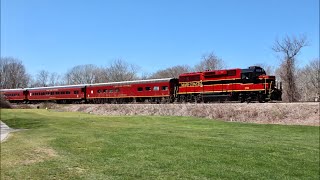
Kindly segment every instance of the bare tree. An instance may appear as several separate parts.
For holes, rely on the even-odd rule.
[[[178,65],[176,66],[162,70],[160,70],[151,75],[150,78],[178,78],[180,74],[190,72],[191,68],[189,66],[185,65]]]
[[[297,89],[296,80],[296,57],[299,53],[302,48],[306,46],[307,46],[307,38],[304,36],[298,37],[294,37],[296,36],[290,37],[286,36],[286,37],[281,40],[282,41],[276,40],[274,46],[271,48],[277,53],[281,53],[283,57],[282,57],[280,69],[280,76],[283,82],[283,100],[288,100],[286,101],[292,102],[297,101],[299,98],[299,94]]]
[[[48,86],[49,82],[49,78],[50,72],[45,70],[42,70],[38,72],[36,76],[36,85],[34,86],[40,87],[44,87]]]
[[[144,80],[151,79],[151,75],[152,74],[148,73],[145,72],[141,74],[139,79]]]
[[[27,86],[30,79],[30,75],[26,73],[25,67],[20,60],[13,58],[9,57],[5,57],[0,59],[0,76],[1,80],[0,85],[1,85],[1,89],[22,88],[28,87]]]
[[[320,62],[319,58],[318,58],[308,62],[310,63],[298,71],[297,82],[299,92],[301,92],[301,100],[304,101],[314,101],[317,97],[319,100],[320,90]]]
[[[223,60],[219,58],[212,52],[211,53],[203,55],[200,63],[195,66],[195,70],[198,71],[215,70],[225,68],[225,66]]]
[[[85,65],[79,65],[74,67],[67,72],[65,76],[66,80],[65,81],[66,84],[89,84],[96,83],[97,81],[97,72],[99,71],[99,67],[96,66],[92,64],[89,64]]]
[[[130,64],[125,61],[121,59],[117,59],[113,61],[108,68],[106,68],[108,80],[111,82],[126,81],[128,81],[138,79],[137,73],[138,67],[132,64]]]
[[[52,86],[63,85],[63,82],[61,81],[61,77],[58,73],[54,72],[50,74],[49,79],[49,86]]]
[[[101,67],[97,69],[95,75],[96,73],[96,79],[95,83],[102,83],[109,82],[108,73],[108,68],[105,68]]]

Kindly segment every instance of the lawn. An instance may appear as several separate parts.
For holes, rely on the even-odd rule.
[[[319,127],[250,124],[240,123],[233,123],[190,117],[164,117],[148,116],[116,117],[100,116],[82,113],[57,112],[45,110],[3,110],[1,112],[1,120],[11,127],[25,130],[12,133],[8,139],[1,144],[1,179],[319,179]]]

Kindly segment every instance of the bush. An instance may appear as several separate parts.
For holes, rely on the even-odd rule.
[[[2,96],[4,95],[0,95],[0,108],[12,108],[10,103]]]

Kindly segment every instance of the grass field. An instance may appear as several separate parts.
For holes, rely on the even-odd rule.
[[[80,113],[52,112],[45,110],[1,110],[1,120],[12,128],[27,129],[12,133],[6,142],[1,143],[1,179],[319,179],[319,127],[301,126],[265,125],[238,123],[230,123],[197,118],[183,117],[157,117],[153,116],[115,117],[100,116]]]

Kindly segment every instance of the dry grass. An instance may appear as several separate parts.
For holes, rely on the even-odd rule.
[[[35,104],[14,104],[13,103],[12,108],[19,109],[55,109],[60,106],[62,106],[55,103],[49,102],[41,102],[43,103]]]
[[[44,162],[44,161],[52,158],[57,157],[57,153],[52,149],[48,148],[45,148],[41,147],[43,148],[38,148],[33,150],[31,153],[24,155],[24,158],[20,164],[25,165],[27,165],[37,163]]]
[[[267,103],[263,104],[257,103],[248,104],[232,103],[225,103],[221,104],[217,103],[218,104],[107,104],[101,105],[97,104],[75,105],[61,106],[59,110],[69,111],[73,111],[90,113],[102,115],[116,116],[121,115],[126,115],[130,116],[137,115],[172,116],[184,116],[199,117],[213,119],[218,119],[226,121],[247,122],[253,123],[272,124],[304,125],[319,126],[319,103]]]

